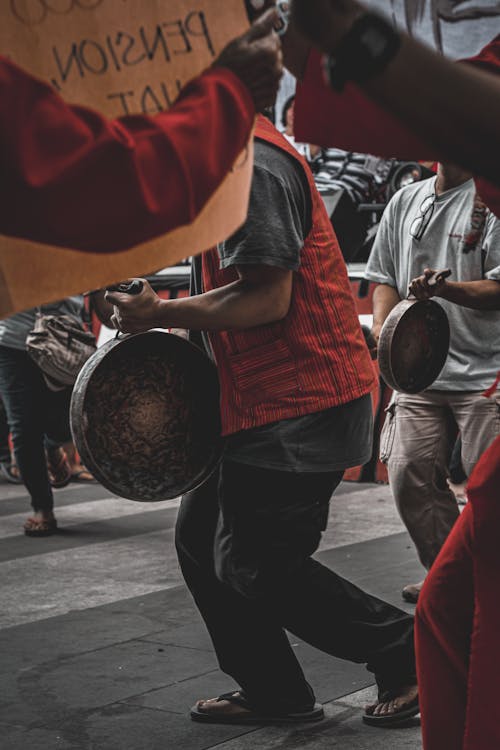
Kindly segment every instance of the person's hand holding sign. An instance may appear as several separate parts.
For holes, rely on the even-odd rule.
[[[255,103],[256,111],[260,112],[274,103],[283,71],[283,65],[280,39],[274,32],[274,28],[280,17],[275,9],[270,9],[256,21],[246,33],[229,43],[213,65],[226,67],[234,72],[247,87]]]

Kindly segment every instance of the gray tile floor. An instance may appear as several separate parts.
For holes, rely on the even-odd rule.
[[[200,726],[190,722],[185,713],[198,697],[209,697],[234,687],[230,679],[219,671],[204,627],[182,581],[173,550],[173,531],[177,502],[145,505],[115,498],[98,486],[72,486],[57,493],[58,520],[64,532],[45,540],[28,539],[18,532],[29,506],[23,489],[0,484],[0,570],[3,607],[0,616],[0,747],[4,750],[171,750],[251,750],[347,748],[373,750],[421,750],[418,720],[401,729],[383,730],[362,725],[359,708],[373,695],[372,678],[362,667],[337,660],[291,638],[309,679],[326,708],[326,720],[312,725],[255,728],[243,727]],[[332,502],[330,522],[319,553],[320,560],[372,592],[399,605],[401,585],[419,578],[422,572],[408,538],[401,526],[387,486],[343,483]]]

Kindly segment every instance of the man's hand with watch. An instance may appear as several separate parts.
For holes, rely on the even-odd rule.
[[[353,0],[293,0],[292,9],[293,20],[301,32],[308,37],[321,49],[326,53],[324,58],[325,74],[330,85],[335,89],[341,91],[347,81],[362,83],[381,72],[397,53],[400,45],[400,37],[391,24],[378,15],[367,12],[361,5]]]

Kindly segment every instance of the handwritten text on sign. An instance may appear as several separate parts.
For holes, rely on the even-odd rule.
[[[227,26],[243,30],[245,23],[243,0],[226,0],[221,24],[221,2],[163,2],[132,0],[7,0],[8,10],[2,12],[3,29],[0,33],[2,50],[17,62],[49,80],[64,97],[97,107],[110,115],[117,116],[138,112],[153,114],[169,108],[186,82],[201,68],[210,64],[227,40]]]
[[[0,4],[0,50],[24,68],[51,83],[66,100],[93,107],[112,117],[136,113],[155,114],[168,109],[185,83],[211,64],[228,41],[244,31],[248,24],[243,0],[3,0]],[[230,235],[245,220],[252,170],[252,151],[228,177],[193,224],[179,229],[147,245],[108,256],[84,253],[0,237],[0,317],[20,309],[114,282],[132,275],[142,275],[172,264],[182,258],[202,251]]]

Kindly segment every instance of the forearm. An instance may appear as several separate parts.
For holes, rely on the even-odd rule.
[[[393,59],[382,72],[359,86],[348,83],[342,92],[332,91],[322,79],[317,53],[311,55],[304,87],[299,87],[296,110],[297,138],[317,142],[318,134],[324,136],[321,144],[403,158],[437,158],[454,161],[499,185],[500,150],[497,145],[500,122],[500,84],[497,77],[486,72],[497,69],[492,61],[497,55],[488,55],[487,48],[471,61],[474,65],[451,62],[403,34],[400,48]],[[302,30],[310,35],[322,51],[334,53],[363,8],[352,0],[338,2],[312,3],[323,11],[319,24],[308,3],[304,0],[297,4]],[[308,90],[317,99],[321,97],[323,110],[307,123]],[[495,40],[490,47],[495,49],[499,42]]]
[[[155,327],[174,328],[183,328],[191,330],[217,331],[230,330],[241,330],[276,322],[286,316],[289,305],[275,294],[272,288],[265,289],[254,286],[240,279],[228,285],[196,296],[174,300],[160,300]]]
[[[295,129],[297,139],[304,142],[315,142],[325,146],[333,146],[347,150],[411,160],[418,158],[437,160],[438,156],[437,150],[403,123],[398,117],[354,84],[348,84],[342,92],[335,91],[327,85],[323,72],[320,53],[314,48],[309,57],[303,84],[298,86],[295,113]],[[322,107],[315,106],[319,100]]]
[[[480,310],[500,310],[500,282],[493,280],[478,280],[480,281],[462,282],[452,282],[446,281],[442,289],[436,296],[466,308]]]
[[[227,174],[249,138],[254,118],[254,106],[248,91],[235,75],[225,68],[213,69],[190,83],[170,110],[155,117],[139,115],[112,121],[89,109],[67,105],[49,86],[34,78],[7,60],[0,59],[0,188],[2,192],[1,233],[79,249],[106,252],[127,248],[191,222]]]
[[[401,301],[398,293],[395,288],[385,284],[380,284],[375,289],[373,297],[373,320],[372,333],[377,338],[380,333],[382,326],[392,309]]]
[[[402,44],[397,56],[387,67],[383,73],[364,84],[365,91],[376,101],[386,107],[411,129],[439,152],[441,160],[452,160],[499,184],[500,164],[499,134],[500,120],[500,84],[495,76],[475,69],[466,63],[453,63],[406,36],[402,34]]]

